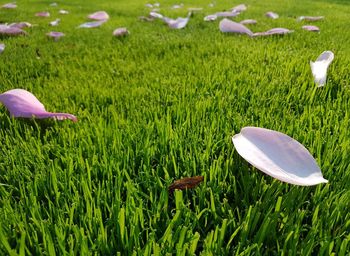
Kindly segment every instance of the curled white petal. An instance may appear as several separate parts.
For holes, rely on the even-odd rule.
[[[317,58],[315,62],[310,61],[311,70],[314,77],[314,80],[316,84],[320,87],[325,85],[327,78],[327,71],[330,64],[333,60],[334,56],[333,52],[329,51],[325,51]]]
[[[306,186],[315,185],[321,183],[327,183],[328,181],[323,178],[321,171],[316,161],[305,147],[297,141],[290,137],[282,133],[275,131],[262,128],[252,127],[244,127],[239,134],[235,135],[232,139],[234,145],[239,154],[247,161],[255,167],[265,173],[281,181],[297,185]]]

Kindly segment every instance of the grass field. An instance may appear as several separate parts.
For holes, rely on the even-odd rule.
[[[219,32],[218,21],[211,23],[202,21],[205,15],[230,8],[243,2],[221,0],[212,8],[208,8],[209,0],[194,1],[184,0],[184,8],[177,10],[168,9],[176,0],[160,0],[162,13],[171,17],[186,16],[188,7],[204,7],[203,11],[194,15],[183,30],[172,30],[159,21],[142,23],[137,16],[148,15],[147,0],[87,0],[57,1],[58,7],[49,7],[50,1],[18,0],[16,10],[0,10],[0,22],[28,21],[39,26],[25,30],[30,34],[24,37],[0,38],[7,48],[0,56],[0,77],[1,93],[17,87],[29,90],[51,111],[72,113],[78,117],[79,123],[12,119],[4,107],[0,107],[0,255],[326,255],[348,255],[350,251],[350,128],[350,46],[349,20],[350,6],[349,1],[273,0],[245,0],[248,10],[233,20],[253,18],[259,22],[250,28],[255,32],[277,27],[293,28],[295,33],[282,37],[251,38],[247,36],[227,35]],[[273,179],[254,168],[238,155],[230,139],[245,126],[258,126],[283,132],[302,143],[316,159],[329,183],[310,187],[293,186]],[[329,69],[327,86],[320,88],[314,85],[309,63],[326,50],[334,51],[335,58]],[[204,182],[194,189],[175,192],[173,196],[168,195],[167,188],[177,178],[204,175]],[[112,18],[97,29],[75,29],[86,20],[87,14],[104,9]],[[326,20],[312,23],[320,27],[321,33],[304,32],[295,18],[302,15],[324,15]],[[131,33],[127,38],[112,38],[112,30],[125,25]],[[67,35],[57,43],[44,36],[51,30],[62,31]],[[266,11],[275,11],[281,16],[278,20],[271,20],[264,17]],[[34,17],[35,12],[51,11],[51,18]],[[61,17],[61,24],[55,28],[48,27],[48,22]],[[57,13],[60,8],[71,13],[63,17]]]

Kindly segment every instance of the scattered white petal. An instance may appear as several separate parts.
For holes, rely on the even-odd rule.
[[[204,21],[214,21],[218,18],[216,14],[211,14],[213,15],[208,15],[204,17]]]
[[[297,21],[301,21],[305,20],[306,21],[316,21],[323,20],[324,18],[324,16],[301,16],[297,18]]]
[[[245,25],[257,24],[257,21],[253,19],[246,19],[241,21],[238,23]]]
[[[13,9],[17,8],[17,7],[16,3],[7,3],[9,4],[5,4],[1,7],[3,8],[8,9]]]
[[[333,52],[329,51],[324,51],[316,60],[315,62],[310,61],[311,68],[315,83],[320,87],[325,85],[327,78],[327,71],[329,66],[333,60],[334,56]]]
[[[320,31],[319,27],[312,25],[306,25],[302,26],[302,29],[313,32],[318,32]]]
[[[163,19],[164,16],[162,14],[155,12],[150,12],[149,16],[153,18]]]
[[[1,43],[0,44],[0,53],[2,53],[3,52],[5,48],[5,44]]]
[[[59,5],[55,2],[54,2],[50,4],[51,7],[55,7]]]
[[[61,9],[60,11],[59,9],[59,14],[62,14],[65,15],[70,13],[66,10]]]
[[[56,19],[56,20],[49,23],[50,26],[58,26],[60,22],[60,19]]]
[[[238,153],[248,162],[261,171],[279,180],[296,185],[306,186],[310,186],[322,183],[327,183],[328,181],[323,178],[321,171],[316,161],[305,147],[297,141],[290,137],[282,133],[275,131],[262,128],[252,127],[246,127],[241,130],[241,132],[232,138],[233,143]]]
[[[184,6],[182,2],[181,4],[176,4],[171,7],[173,9],[179,9],[183,7]]]
[[[254,35],[253,34],[253,32],[243,25],[230,20],[225,18],[225,19],[222,20],[219,25],[220,31],[226,33],[235,33],[246,34],[250,36]]]
[[[118,28],[113,31],[113,35],[117,37],[120,37],[125,36],[129,34],[129,30],[128,32],[127,28],[123,27],[119,28]]]
[[[89,19],[97,20],[98,21],[107,20],[109,19],[109,15],[104,11],[99,11],[94,13],[93,13],[89,15],[88,16]]]
[[[100,20],[102,21],[97,21],[84,23],[78,26],[78,28],[93,28],[101,26],[101,25],[107,21],[108,20]]]
[[[279,16],[277,13],[272,12],[268,12],[264,15],[267,17],[272,19],[276,19],[280,17]]]

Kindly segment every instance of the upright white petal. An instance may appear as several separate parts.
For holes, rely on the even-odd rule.
[[[330,64],[333,60],[334,56],[333,52],[329,51],[325,51],[317,58],[315,62],[310,61],[311,70],[314,77],[314,80],[316,84],[320,87],[325,85],[327,77],[327,71]]]

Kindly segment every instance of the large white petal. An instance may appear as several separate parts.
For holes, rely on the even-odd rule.
[[[327,77],[327,73],[328,67],[333,60],[334,56],[333,52],[329,51],[325,51],[317,58],[315,62],[310,61],[310,64],[315,83],[320,87],[325,85]]]
[[[306,148],[296,140],[282,133],[275,131],[262,128],[252,127],[246,127],[241,130],[241,132],[232,138],[233,144],[240,155],[251,164],[263,172],[281,181],[297,185],[306,186],[315,185],[321,183],[327,183],[328,181],[323,178],[321,171],[315,160]]]

